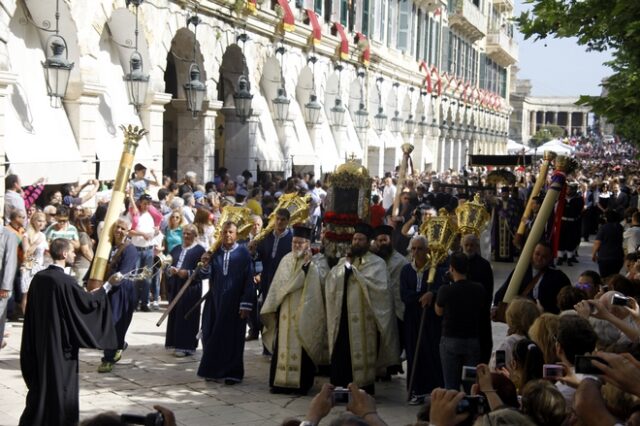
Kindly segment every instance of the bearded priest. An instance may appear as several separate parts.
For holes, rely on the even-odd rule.
[[[270,289],[261,310],[261,317],[263,324],[263,343],[272,353],[269,382],[272,393],[292,393],[306,395],[309,389],[313,386],[316,366],[327,364],[328,354],[326,339],[325,316],[319,270],[313,261],[310,248],[311,228],[300,226],[294,226],[291,252],[285,255],[280,262],[273,278]]]
[[[346,387],[351,381],[370,394],[374,394],[374,384],[377,371],[384,371],[388,366],[400,364],[397,324],[394,311],[393,299],[390,295],[387,265],[383,259],[369,251],[370,242],[373,237],[373,229],[366,223],[356,225],[350,251],[346,257],[340,259],[337,265],[331,270],[326,279],[325,286],[328,338],[331,367],[330,381],[333,385]]]

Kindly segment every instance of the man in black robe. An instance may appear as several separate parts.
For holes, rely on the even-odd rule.
[[[258,297],[258,309],[261,309],[263,301],[266,300],[271,283],[282,258],[291,251],[292,237],[292,233],[289,227],[290,213],[288,210],[283,208],[276,211],[275,229],[265,237],[262,241],[258,242],[254,240],[249,243],[248,248],[251,254],[257,254],[255,260],[261,263],[262,267],[262,271],[259,276]],[[263,355],[271,355],[266,346],[263,350]]]
[[[229,221],[223,224],[221,234],[222,246],[213,253],[205,252],[201,259],[204,266],[201,271],[201,278],[209,277],[210,290],[206,298],[202,322],[202,334],[203,352],[197,375],[207,380],[222,381],[228,385],[233,385],[241,382],[244,376],[244,368],[243,357],[247,319],[255,305],[255,293],[253,289],[253,269],[251,256],[246,248],[237,244],[237,226]]]
[[[530,264],[522,280],[518,285],[518,296],[527,297],[533,300],[546,312],[556,314],[560,312],[557,306],[557,295],[563,287],[572,285],[570,279],[560,270],[552,268],[553,255],[551,247],[547,243],[541,242],[536,245],[532,255]],[[512,277],[514,271],[512,271],[501,287],[496,291],[493,302],[495,310],[503,299]]]
[[[22,374],[28,389],[25,409],[20,419],[19,426],[39,426],[76,425],[79,420],[79,399],[78,354],[80,348],[116,349],[117,341],[107,294],[118,277],[106,283],[101,288],[89,293],[77,285],[76,280],[63,272],[66,265],[72,265],[75,258],[75,252],[68,239],[56,239],[51,242],[49,250],[54,263],[34,276],[29,289],[27,309],[25,314],[20,359]]]
[[[124,279],[119,284],[109,295],[109,300],[118,343],[117,350],[108,349],[104,351],[102,361],[97,371],[101,373],[108,373],[112,371],[114,364],[121,360],[122,352],[128,347],[125,338],[137,305],[137,289],[134,281],[130,279]],[[139,255],[135,247],[129,243],[127,236],[132,224],[127,217],[120,217],[114,224],[111,231],[111,240],[112,248],[109,259],[108,270],[104,276],[109,277],[115,273],[127,274],[136,269]]]
[[[562,214],[559,241],[559,256],[557,264],[559,266],[567,262],[568,266],[571,266],[578,261],[577,256],[577,249],[580,243],[581,232],[582,228],[582,217],[584,206],[584,201],[582,197],[578,192],[578,186],[577,182],[571,182],[568,186],[566,198],[566,203]],[[564,253],[560,258],[560,252]]]
[[[479,338],[481,350],[480,359],[482,363],[488,363],[490,359],[492,351],[492,332],[490,314],[490,310],[493,293],[493,271],[490,262],[483,258],[480,253],[480,240],[475,234],[467,234],[462,237],[461,244],[464,254],[469,258],[469,270],[467,274],[468,280],[482,284],[485,291],[485,299],[484,303],[485,309],[485,315],[483,315],[481,324],[479,324]]]
[[[186,317],[185,316],[200,299],[202,292],[202,281],[200,276],[196,276],[168,317],[165,344],[165,348],[173,350],[176,357],[182,357],[195,354],[198,343],[197,335],[200,324],[200,309],[196,309]],[[167,271],[167,286],[169,302],[170,304],[180,291],[182,287],[196,269],[201,257],[206,250],[195,241],[198,235],[197,229],[193,224],[183,226],[183,243],[173,248],[171,252],[172,264]]]

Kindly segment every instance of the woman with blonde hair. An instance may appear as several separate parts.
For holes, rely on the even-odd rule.
[[[22,246],[24,253],[24,258],[21,267],[21,288],[23,295],[21,302],[21,308],[23,313],[25,312],[27,300],[26,295],[33,276],[39,271],[44,269],[44,259],[45,251],[49,248],[45,234],[41,231],[46,227],[46,215],[42,212],[35,212],[31,217],[24,236],[22,240]]]
[[[543,353],[545,363],[550,364],[558,362],[559,360],[555,350],[555,341],[558,331],[559,319],[558,315],[548,313],[544,313],[536,319],[529,329],[529,337],[539,346]]]
[[[182,244],[183,239],[182,234],[183,230],[182,229],[185,224],[183,213],[181,208],[176,208],[172,210],[169,216],[167,227],[163,230],[165,237],[165,246],[167,254],[171,252],[173,248]]]
[[[539,426],[560,426],[564,424],[567,416],[567,409],[565,399],[560,391],[550,382],[546,380],[534,380],[525,385],[522,392],[522,406],[521,411],[528,416]]]
[[[507,336],[492,354],[489,366],[492,370],[496,370],[495,357],[496,352],[502,350],[505,354],[505,366],[510,368],[513,357],[513,351],[517,343],[521,340],[528,337],[529,330],[531,326],[541,313],[537,305],[530,299],[522,297],[518,297],[511,302],[508,307],[505,314],[506,320],[508,327]]]

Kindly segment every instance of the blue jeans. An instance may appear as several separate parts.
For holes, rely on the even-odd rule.
[[[139,272],[143,267],[151,268],[153,264],[154,251],[152,246],[144,248],[140,248],[136,247],[138,254],[138,260],[136,266]],[[139,299],[141,306],[146,306],[149,302],[149,295],[151,287],[151,279],[146,279],[138,282],[139,294]]]
[[[460,390],[462,370],[462,366],[471,366],[475,367],[480,361],[481,353],[479,338],[458,338],[442,336],[440,342],[440,352],[445,388],[450,389]]]

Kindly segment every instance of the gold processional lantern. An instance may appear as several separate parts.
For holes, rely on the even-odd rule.
[[[221,215],[214,230],[214,243],[209,252],[214,252],[221,246],[221,236],[222,226],[227,222],[232,222],[236,225],[237,229],[238,240],[246,239],[252,229],[253,223],[251,219],[252,214],[252,210],[246,207],[230,206],[225,206],[221,211]]]
[[[447,259],[449,252],[456,238],[458,232],[458,228],[452,216],[448,214],[447,210],[443,208],[438,211],[438,216],[429,218],[426,222],[421,225],[419,233],[427,238],[429,257],[429,270],[428,283],[433,284],[437,266]]]
[[[462,236],[469,234],[473,234],[479,236],[491,217],[490,216],[483,203],[481,203],[479,194],[476,193],[472,201],[467,202],[457,207],[455,211],[457,217],[458,231]]]
[[[259,242],[274,230],[276,221],[276,212],[281,209],[285,209],[289,211],[290,214],[289,225],[292,226],[304,223],[308,220],[309,214],[310,195],[301,196],[296,193],[290,193],[288,194],[284,194],[279,197],[277,206],[269,216],[268,223],[253,240],[254,241]]]

